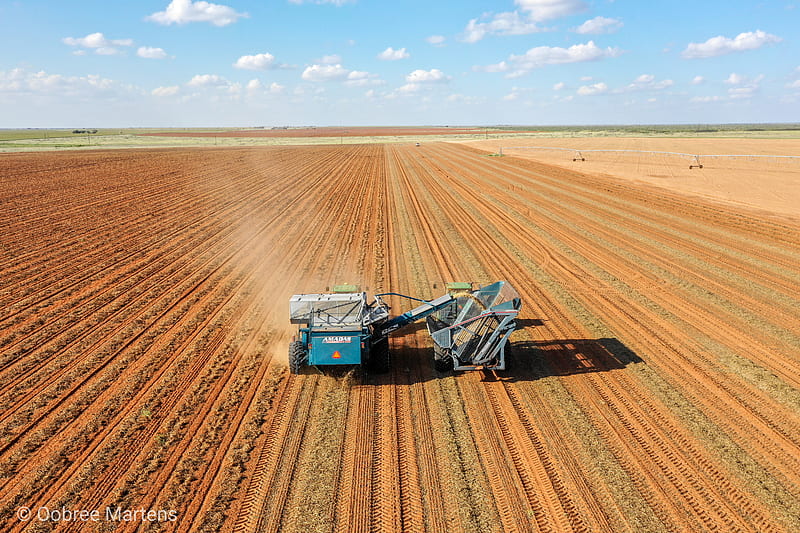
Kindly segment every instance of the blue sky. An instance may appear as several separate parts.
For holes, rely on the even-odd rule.
[[[611,124],[777,122],[800,122],[800,0],[643,2],[630,0],[379,1],[375,0],[221,0],[214,2],[185,0],[105,1],[0,1],[0,127],[73,127],[375,125]]]

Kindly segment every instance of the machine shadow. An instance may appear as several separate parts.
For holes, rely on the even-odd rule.
[[[619,370],[633,364],[644,363],[640,357],[617,338],[600,338],[598,339],[559,339],[535,341],[521,341],[512,343],[506,353],[507,369],[502,377],[510,381],[524,381],[556,376],[563,376]]]
[[[644,362],[637,354],[616,338],[601,338],[597,339],[561,339],[534,341],[512,341],[506,348],[506,371],[473,371],[480,374],[483,381],[506,381],[510,382],[531,381],[556,376],[566,376],[624,369],[630,365]],[[391,346],[391,372],[383,375],[364,374],[361,379],[363,384],[391,383],[399,385],[431,381],[467,372],[438,372],[434,367],[432,348]]]

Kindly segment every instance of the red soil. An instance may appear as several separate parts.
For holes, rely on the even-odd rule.
[[[48,529],[134,531],[150,524],[19,521],[19,509],[174,511],[176,519],[159,524],[168,531],[797,531],[800,524],[800,227],[790,221],[761,220],[747,211],[607,177],[596,177],[511,157],[495,158],[456,144],[428,143],[422,146],[376,145],[4,154],[0,164],[0,529],[12,531]],[[380,376],[351,373],[290,375],[285,367],[289,295],[345,282],[360,283],[369,293],[392,291],[428,298],[440,295],[444,281],[487,282],[508,279],[524,297],[518,331],[512,336],[508,371],[440,375],[433,368],[429,337],[413,328],[392,338],[392,372]]]

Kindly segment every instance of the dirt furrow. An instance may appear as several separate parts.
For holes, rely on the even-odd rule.
[[[759,416],[771,419],[770,426],[774,428],[785,438],[793,432],[779,428],[784,424],[791,424],[794,417],[788,414],[777,416],[772,415],[773,406],[771,410],[759,410]],[[745,386],[726,384],[717,379],[716,382],[727,390],[732,398],[737,398],[736,403],[742,400],[738,397],[745,392],[752,394],[756,391]],[[637,318],[628,311],[621,309],[615,301],[603,297],[605,293],[599,293],[597,298],[591,302],[608,302],[608,307],[613,307],[614,313],[620,313],[625,316],[626,320],[636,322]],[[579,276],[573,276],[573,285],[580,286],[587,279],[595,279],[590,272]],[[681,363],[691,365],[695,368],[700,368],[694,360],[680,359]],[[674,341],[666,343],[670,345],[683,344],[694,344],[694,340],[685,340],[681,342]],[[783,460],[791,456],[789,450],[796,449],[795,444],[789,444]],[[704,356],[704,348],[698,347],[695,352],[700,359]],[[754,398],[751,405],[759,405],[765,401],[762,399]],[[612,309],[607,309],[597,315],[606,317]],[[566,271],[571,273],[576,267],[568,267]],[[650,331],[646,331],[637,335],[651,335]],[[576,244],[572,249],[579,249],[578,246],[585,246],[585,244]],[[710,360],[708,364],[709,368],[713,368],[713,364]],[[642,313],[647,313],[645,309],[640,309]],[[704,384],[702,390],[707,390]],[[733,393],[734,387],[738,393]],[[790,471],[794,469],[790,467]]]
[[[108,151],[0,155],[2,222],[8,230],[0,239],[0,461],[0,530],[82,530],[84,524],[17,519],[20,507],[175,510],[177,522],[97,524],[97,530],[385,532],[392,531],[793,531],[800,528],[800,328],[794,319],[800,304],[800,229],[787,218],[764,216],[688,196],[511,157],[494,157],[456,144],[412,144]],[[354,283],[369,293],[394,292],[427,299],[442,295],[447,281],[489,282],[507,279],[524,301],[503,372],[438,372],[433,368],[432,342],[421,322],[399,331],[390,339],[392,370],[383,375],[337,368],[291,376],[282,365],[294,329],[287,322],[287,299],[293,293],[329,291],[333,284]],[[390,295],[393,315],[416,304]]]
[[[449,212],[457,212],[458,208],[457,204],[451,207],[446,209]],[[472,242],[479,242],[483,239],[477,236],[469,239]],[[443,202],[445,198],[449,198],[452,196],[449,194],[442,194]],[[433,184],[429,183],[430,184],[426,184],[429,190],[433,188]],[[467,227],[470,225],[468,224],[462,224],[462,226]],[[472,205],[476,205],[477,202],[473,202]]]

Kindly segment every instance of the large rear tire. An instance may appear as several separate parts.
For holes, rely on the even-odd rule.
[[[452,357],[448,351],[434,344],[434,368],[439,372],[451,372],[454,368],[454,362]]]
[[[303,367],[307,360],[307,355],[302,342],[298,341],[292,341],[289,346],[289,363],[290,373],[295,374],[300,374]]]

